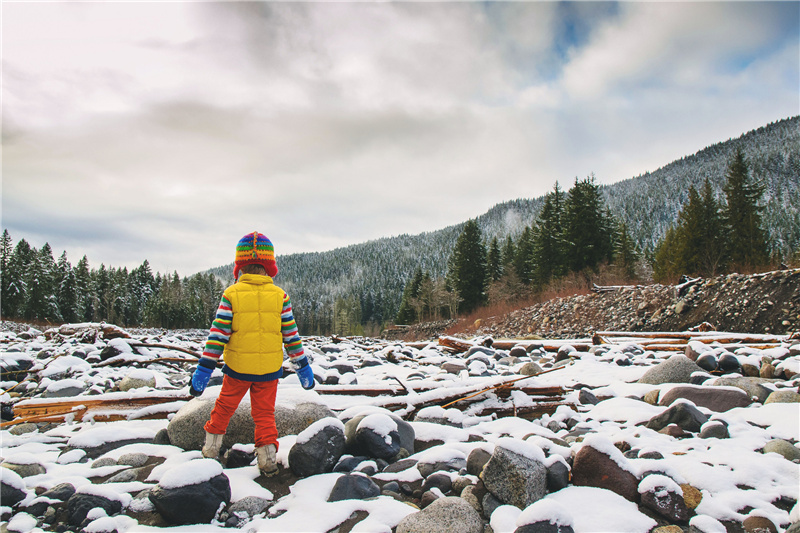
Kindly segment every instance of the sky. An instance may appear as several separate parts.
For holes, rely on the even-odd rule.
[[[500,202],[543,195],[558,181],[563,185],[593,173],[601,185],[653,171],[679,158],[777,120],[800,114],[800,2],[399,2],[2,2],[2,224],[15,242],[23,238],[38,248],[48,241],[57,256],[65,250],[73,265],[85,254],[91,266],[138,267],[146,258],[154,271],[187,275],[233,262],[236,241],[254,229],[269,237],[280,255],[327,250],[383,237],[432,231],[478,216]]]

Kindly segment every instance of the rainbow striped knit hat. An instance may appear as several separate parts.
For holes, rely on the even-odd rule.
[[[273,243],[264,235],[256,232],[245,235],[239,242],[236,247],[236,254],[234,270],[234,279],[238,279],[241,267],[248,264],[258,264],[263,266],[269,276],[273,277],[277,275],[278,269],[275,260]]]

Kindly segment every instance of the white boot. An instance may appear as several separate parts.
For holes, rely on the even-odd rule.
[[[278,468],[276,460],[276,454],[277,448],[273,443],[268,445],[255,448],[258,467],[264,476],[270,477],[274,475],[278,472]]]
[[[202,453],[203,457],[215,459],[218,459],[223,438],[225,434],[213,434],[206,431],[205,445],[202,448]]]

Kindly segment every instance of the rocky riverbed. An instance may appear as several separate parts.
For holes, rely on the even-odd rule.
[[[701,278],[691,279],[679,285],[650,285],[607,288],[601,292],[557,298],[500,316],[490,317],[468,327],[470,335],[491,335],[497,338],[522,338],[536,336],[544,338],[561,338],[587,336],[593,332],[602,330],[623,331],[685,331],[705,323],[716,330],[749,333],[764,333],[787,334],[800,330],[800,269],[790,269],[751,275],[734,274],[706,279]],[[435,338],[454,325],[457,321],[443,321],[435,323],[427,323],[391,332],[396,337],[408,340]]]
[[[220,390],[218,369],[202,398],[190,399],[187,384],[197,359],[187,353],[201,350],[203,331],[129,331],[103,324],[81,324],[43,331],[9,326],[0,331],[0,363],[4,422],[0,434],[0,530],[23,533],[41,531],[104,533],[179,531],[437,532],[498,533],[625,531],[635,533],[800,532],[800,392],[800,339],[784,335],[693,333],[656,339],[619,333],[597,338],[497,341],[490,336],[411,343],[362,338],[304,338],[318,384],[314,391],[304,391],[291,373],[279,381],[276,416],[279,432],[279,475],[265,479],[255,466],[252,420],[247,397],[231,421],[219,460],[201,458],[202,427]]]

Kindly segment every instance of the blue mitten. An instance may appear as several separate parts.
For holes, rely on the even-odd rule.
[[[300,362],[295,363],[296,369],[296,373],[300,381],[302,387],[307,390],[313,389],[315,384],[315,380],[313,371],[308,362],[308,358],[304,356]]]
[[[213,360],[206,358],[201,358],[191,379],[190,394],[196,397],[201,395],[206,387],[215,368],[216,364]]]

